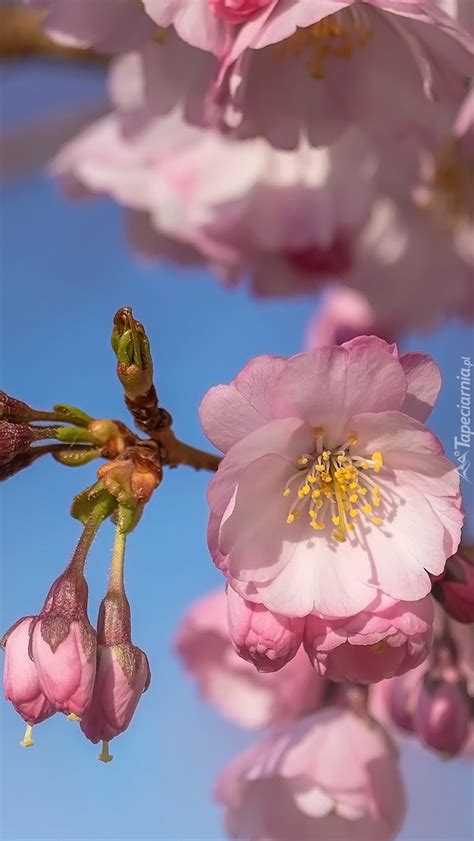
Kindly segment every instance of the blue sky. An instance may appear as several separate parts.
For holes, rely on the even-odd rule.
[[[206,445],[196,414],[199,401],[209,386],[229,380],[249,357],[264,352],[290,354],[300,350],[304,328],[315,304],[310,299],[263,304],[250,299],[243,290],[228,294],[208,274],[139,265],[123,241],[120,210],[108,201],[69,204],[43,175],[33,173],[4,187],[0,211],[0,243],[3,310],[2,336],[3,388],[33,405],[47,407],[56,402],[75,403],[95,416],[126,417],[109,342],[113,314],[119,306],[130,305],[146,325],[151,340],[160,400],[173,413],[177,435],[196,445]],[[154,677],[129,731],[113,743],[114,761],[106,766],[96,760],[97,749],[83,738],[77,726],[58,715],[37,728],[34,749],[19,748],[23,724],[8,704],[1,705],[2,724],[0,801],[4,841],[91,839],[155,839],[189,841],[223,838],[219,813],[212,801],[213,782],[220,767],[253,738],[228,724],[201,701],[169,649],[173,633],[189,602],[222,581],[208,557],[205,541],[207,476],[182,468],[168,474],[128,544],[126,585],[132,606],[135,642],[148,652]],[[50,584],[66,564],[79,534],[79,526],[67,513],[73,495],[93,481],[94,466],[71,470],[44,459],[2,487],[1,575],[2,628],[40,608]],[[411,806],[401,838],[410,841],[468,841],[474,830],[472,770],[463,762],[444,762],[416,747],[402,752]],[[2,124],[10,128],[103,96],[103,80],[101,70],[33,63],[10,65],[2,74]],[[460,358],[472,349],[472,334],[462,325],[450,324],[432,336],[408,337],[404,347],[431,352],[443,369],[444,387],[432,424],[450,454],[458,426],[456,403]],[[90,614],[93,618],[104,589],[113,536],[112,525],[104,524],[88,563],[91,588]],[[465,485],[472,509],[473,487]]]

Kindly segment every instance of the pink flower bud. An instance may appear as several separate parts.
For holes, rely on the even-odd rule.
[[[131,644],[114,646],[98,646],[98,660],[96,676],[91,704],[81,719],[81,729],[90,742],[109,741],[126,730],[129,725],[142,694],[148,687],[150,679],[150,671],[147,657],[141,649]]]
[[[273,0],[208,0],[211,11],[218,17],[230,23],[242,23],[273,2]]]
[[[445,571],[445,575],[433,585],[432,593],[448,615],[457,621],[463,623],[474,623],[474,560],[470,551],[466,550],[456,554],[447,560]]]
[[[33,434],[28,426],[20,424],[13,424],[7,421],[0,421],[0,465],[5,465],[12,461],[15,457],[28,451],[33,440]]]
[[[1,644],[5,652],[5,657],[3,678],[5,698],[11,702],[18,713],[29,725],[38,724],[51,716],[56,712],[55,708],[49,701],[42,692],[36,668],[28,653],[29,643],[29,631],[35,617],[30,616],[21,619],[6,632]]]
[[[414,722],[416,730],[425,744],[444,754],[453,755],[459,753],[467,739],[469,731],[470,707],[468,697],[462,683],[449,680],[437,679],[428,674],[423,682],[416,706],[414,717]]]
[[[273,672],[279,670],[295,656],[302,642],[304,627],[304,619],[287,617],[271,612],[262,605],[246,601],[229,587],[227,593],[229,632],[234,646],[240,657],[253,663],[259,672]]]
[[[151,676],[148,660],[144,652],[131,642],[131,618],[129,602],[123,591],[111,589],[106,594],[100,605],[97,627],[98,648],[97,670],[92,700],[90,706],[81,720],[81,728],[86,737],[95,744],[101,740],[106,743],[127,729],[143,692],[148,688]],[[99,758],[105,761],[111,759],[107,747],[106,752],[101,754]]]
[[[31,634],[30,650],[36,666],[41,687],[45,695],[58,711],[74,714],[81,717],[89,705],[92,697],[96,668],[96,635],[87,617],[87,604],[88,588],[83,573],[73,568],[68,568],[52,585],[44,606],[39,616],[35,621]]]

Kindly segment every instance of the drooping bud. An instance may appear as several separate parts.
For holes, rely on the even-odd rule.
[[[0,643],[5,652],[3,679],[5,698],[11,702],[17,712],[30,727],[43,721],[51,716],[57,711],[46,697],[42,691],[36,667],[28,654],[30,635],[30,629],[36,617],[28,616],[17,621],[6,633]],[[30,740],[24,740],[24,747],[32,744],[31,731],[29,731]]]
[[[229,587],[227,593],[228,619],[230,636],[237,653],[244,659],[253,663],[259,672],[273,672],[279,670],[295,656],[302,642],[305,622],[304,618],[290,618],[271,612],[262,605],[248,602]]]
[[[34,439],[33,431],[27,426],[23,424],[16,424],[3,420],[0,423],[0,466],[8,464],[17,456],[27,453]]]
[[[453,756],[460,752],[469,735],[470,711],[469,699],[463,682],[436,678],[427,673],[423,681],[416,705],[414,716],[415,729],[425,744],[447,756]]]
[[[0,419],[12,422],[13,423],[27,423],[33,419],[34,419],[34,410],[24,402],[12,397],[4,392],[0,390]]]
[[[446,613],[455,620],[462,623],[474,623],[474,547],[462,547],[460,551],[449,559],[446,564],[444,576],[435,582],[432,589],[432,594],[441,605]]]
[[[51,587],[42,610],[35,620],[31,631],[30,652],[35,662],[42,691],[57,710],[81,717],[89,705],[92,695],[96,669],[96,634],[89,621],[87,613],[88,589],[83,570],[87,554],[101,520],[111,512],[107,501],[100,500],[94,516],[89,517],[71,561],[66,569],[56,580]]]
[[[75,407],[63,404],[58,404],[54,406],[52,411],[46,411],[34,409],[24,402],[12,397],[4,392],[0,390],[0,419],[9,421],[13,423],[28,423],[32,421],[45,420],[60,421],[74,424],[78,426],[87,426],[93,419],[83,411]]]
[[[97,627],[97,670],[92,701],[81,721],[81,730],[92,743],[103,742],[103,746],[99,759],[105,763],[112,760],[108,747],[108,742],[127,729],[142,695],[150,684],[150,671],[147,658],[143,651],[132,643],[130,606],[124,590],[123,576],[126,535],[118,524],[117,528],[109,580],[109,588],[100,606]]]

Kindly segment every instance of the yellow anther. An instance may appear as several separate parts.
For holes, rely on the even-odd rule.
[[[306,466],[309,462],[309,459],[306,457],[302,457],[298,460],[298,464],[302,466]]]
[[[299,498],[302,498],[310,493],[310,486],[307,484],[303,486],[298,490],[297,494]]]
[[[376,525],[381,525],[383,521],[382,520],[380,517],[376,516],[372,518],[372,522]]]
[[[32,737],[32,725],[27,724],[24,735],[23,739],[20,743],[21,746],[26,748],[28,747],[32,747],[34,744]]]
[[[332,518],[332,522],[335,526],[339,526],[340,522],[340,517],[337,515],[333,515]]]
[[[317,477],[313,475],[308,475],[307,478],[307,482],[311,484],[317,482]]]
[[[320,497],[321,495],[321,490],[319,489],[317,489],[312,492],[312,499],[316,499]]]
[[[290,513],[287,517],[287,521],[286,519],[287,524],[292,524],[296,519],[296,517],[294,513]]]
[[[372,454],[371,458],[375,462],[375,466],[373,468],[375,473],[378,473],[383,465],[383,460],[381,452],[377,451]]]
[[[378,497],[374,497],[373,500],[373,504],[375,507],[379,507],[381,503],[381,499]]]
[[[348,523],[346,527],[348,531],[353,531],[355,530],[355,526],[351,523]]]
[[[334,539],[341,543],[346,541],[346,539],[345,535],[341,532],[337,531],[333,531],[332,535]]]
[[[313,529],[318,530],[322,530],[325,528],[325,524],[321,523],[318,523],[318,522],[314,520],[310,522],[310,525]]]
[[[358,488],[358,484],[357,481],[354,481],[349,484],[349,489],[351,490],[355,490]]]
[[[367,494],[367,488],[362,487],[358,487],[357,489],[358,493],[364,496]]]
[[[74,713],[70,713],[67,717],[68,720],[71,721],[77,722],[81,720],[79,716],[78,716]]]
[[[360,513],[359,509],[350,509],[349,514],[352,518],[358,517]]]
[[[326,470],[325,466],[319,464],[315,466],[317,467],[315,468],[318,473],[322,473],[326,471]]]
[[[324,482],[328,483],[332,482],[332,478],[330,474],[326,473],[322,473],[324,474],[321,474],[321,478]]]
[[[353,503],[357,502],[358,498],[358,494],[356,493],[349,495],[349,500],[352,504]]]
[[[311,518],[315,518],[317,517],[317,513],[314,509],[310,509],[309,511],[309,515]]]
[[[98,755],[98,759],[102,762],[107,763],[111,762],[113,758],[109,751],[109,742],[103,739],[102,744],[102,749],[100,754]]]
[[[368,514],[372,512],[372,506],[368,503],[364,505],[362,509],[365,514]]]
[[[330,460],[331,453],[328,451],[323,451],[322,456],[323,461],[327,461],[326,462]]]
[[[286,488],[283,492],[283,496],[286,497],[290,495],[291,491],[291,489],[290,488]]]
[[[363,460],[362,462],[361,460],[361,465],[360,465],[362,469],[368,469],[369,467],[367,461]]]

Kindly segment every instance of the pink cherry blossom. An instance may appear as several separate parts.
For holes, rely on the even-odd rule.
[[[361,293],[355,290],[344,287],[336,287],[324,296],[308,326],[306,337],[306,349],[311,350],[319,347],[342,344],[360,335],[376,335],[384,339],[388,342],[392,342],[392,337],[389,333],[389,328],[382,324],[378,324],[373,310],[367,298]]]
[[[348,681],[358,683],[373,683],[408,671],[418,666],[426,657],[431,647],[432,635],[433,609],[431,600],[428,596],[417,602],[396,602],[382,597],[377,604],[353,617],[343,620],[325,620],[315,616],[307,616],[305,630],[305,647],[317,670],[320,674],[335,681]]]
[[[299,618],[288,618],[268,611],[264,606],[245,601],[230,587],[227,596],[229,629],[231,640],[239,656],[253,663],[260,672],[273,672],[281,668],[295,656],[303,639],[304,625],[304,620]]]
[[[134,645],[107,646],[99,645],[97,654],[98,658],[97,669],[91,703],[81,719],[81,729],[88,739],[94,743],[111,740],[127,729],[142,695],[150,681],[150,672],[147,658],[143,651]]]
[[[258,841],[287,841],[291,838],[300,841],[311,841],[316,838],[345,841],[349,838],[359,841],[389,841],[396,837],[404,817],[405,801],[402,782],[395,752],[380,724],[343,709],[329,708],[282,729],[234,760],[220,775],[215,796],[225,809],[226,828],[231,838]]]
[[[45,28],[48,35],[62,45],[82,48],[89,47],[105,52],[119,52],[139,46],[145,41],[153,37],[156,27],[151,19],[145,14],[142,4],[136,0],[72,0],[24,0],[28,5],[46,14]]]
[[[222,589],[200,599],[189,609],[177,633],[175,647],[187,670],[196,681],[202,696],[211,703],[227,718],[244,728],[257,729],[290,720],[309,710],[314,710],[322,705],[327,682],[317,676],[302,647],[291,661],[278,672],[268,673],[257,672],[254,666],[239,657],[232,646],[228,630],[226,596]]]
[[[29,645],[29,633],[34,617],[30,616],[18,621],[3,637],[1,645],[5,652],[5,657],[3,678],[5,698],[11,702],[18,713],[29,725],[38,724],[51,716],[56,712],[55,708],[45,696],[41,689],[40,683],[35,665],[28,653]]]
[[[231,384],[213,387],[204,398],[199,412],[207,437],[226,454],[209,486],[208,499],[210,507],[209,544],[212,557],[241,596],[286,616],[305,616],[314,612],[332,618],[355,615],[375,602],[380,592],[403,602],[420,600],[432,589],[429,574],[441,574],[447,558],[458,548],[461,522],[459,476],[435,437],[424,424],[439,391],[440,375],[432,360],[422,354],[407,354],[399,359],[396,347],[374,337],[362,337],[339,347],[323,348],[288,358],[264,356],[251,360]]]
[[[242,136],[267,136],[276,147],[293,148],[303,130],[313,145],[329,142],[348,121],[360,121],[388,137],[392,131],[425,119],[432,101],[449,100],[463,92],[463,78],[472,71],[473,40],[436,6],[427,0],[413,2],[390,0],[325,0],[316,4],[310,0],[294,0],[290,2],[274,2],[240,28],[230,48],[224,52],[216,94],[225,122]],[[282,120],[281,102],[286,104]]]

